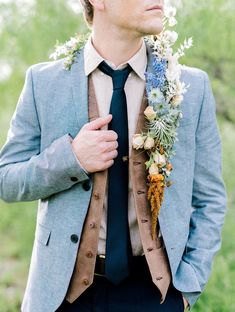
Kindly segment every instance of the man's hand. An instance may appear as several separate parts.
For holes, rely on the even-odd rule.
[[[91,173],[104,170],[112,166],[114,162],[114,158],[116,158],[118,154],[117,151],[118,144],[117,140],[118,136],[114,131],[110,130],[99,130],[109,124],[112,119],[112,114],[102,118],[99,118],[91,122],[84,125],[72,142],[72,147],[75,154],[82,166],[87,172]]]

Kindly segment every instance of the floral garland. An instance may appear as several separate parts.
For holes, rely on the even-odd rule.
[[[72,65],[75,61],[76,56],[77,54],[85,44],[90,35],[90,30],[88,33],[84,34],[75,34],[75,37],[71,37],[69,41],[67,41],[63,44],[61,44],[57,41],[55,48],[55,51],[51,54],[49,58],[54,60],[58,60],[60,57],[64,57],[64,69],[66,70],[70,70]]]
[[[177,129],[183,116],[180,106],[188,87],[180,79],[182,66],[179,63],[179,58],[183,56],[185,49],[189,49],[193,45],[192,37],[183,42],[174,54],[173,46],[178,38],[178,34],[174,31],[167,30],[166,26],[173,27],[177,24],[176,15],[176,8],[172,7],[166,7],[164,11],[164,29],[159,35],[149,36],[145,38],[148,43],[152,48],[153,52],[153,62],[152,64],[153,72],[145,72],[147,97],[149,105],[144,112],[146,119],[146,123],[145,132],[133,136],[132,142],[133,148],[137,150],[142,149],[147,152],[149,159],[145,164],[148,172],[148,192],[147,196],[150,203],[152,217],[151,230],[152,238],[156,237],[156,229],[158,217],[163,200],[165,187],[171,186],[173,182],[169,180],[173,167],[170,161],[170,157],[175,155],[173,148],[175,141],[177,141]],[[84,45],[90,33],[83,35],[77,35],[61,45],[57,42],[56,48],[54,53],[49,57],[56,60],[62,56],[65,57],[64,62],[64,68],[69,71],[75,60],[76,55]]]
[[[154,57],[152,65],[153,73],[146,72],[146,88],[148,101],[149,105],[144,112],[146,119],[146,131],[140,134],[135,134],[132,141],[133,148],[138,150],[143,149],[147,152],[149,159],[145,164],[148,171],[148,198],[151,207],[152,219],[151,230],[152,238],[156,237],[156,229],[158,217],[163,200],[165,187],[172,186],[172,181],[169,180],[173,167],[170,161],[170,157],[176,154],[173,148],[175,141],[177,141],[177,131],[180,121],[183,116],[180,106],[188,87],[180,81],[181,71],[181,66],[178,61],[184,54],[185,49],[189,49],[192,45],[192,37],[185,41],[174,54],[173,47],[178,38],[178,34],[174,31],[166,30],[165,26],[174,27],[177,23],[175,17],[176,13],[176,9],[172,7],[165,8],[164,29],[159,35],[149,37],[148,42],[152,48]]]

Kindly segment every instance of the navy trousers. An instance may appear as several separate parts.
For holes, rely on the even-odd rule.
[[[168,291],[167,296],[163,304],[160,304],[160,294],[157,288],[153,283],[150,276],[150,274],[145,278],[134,276],[130,276],[119,285],[114,285],[104,277],[96,276],[95,275],[93,284],[76,300],[71,304],[65,300],[63,302],[56,312],[184,312],[184,306],[182,294],[171,285]]]

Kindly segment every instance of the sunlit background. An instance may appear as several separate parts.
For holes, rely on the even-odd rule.
[[[235,311],[235,168],[235,155],[234,151],[235,135],[235,0],[205,0],[192,1],[187,0],[183,1],[172,1],[178,8],[178,22],[177,29],[180,33],[180,40],[192,36],[194,40],[194,46],[183,60],[186,65],[199,67],[209,73],[217,103],[217,113],[223,147],[223,171],[228,193],[228,211],[223,233],[223,243],[221,251],[217,255],[210,280],[205,292],[199,300],[193,311],[202,312],[230,312]],[[85,33],[87,29],[83,21],[78,0],[0,0],[0,147],[4,144],[11,117],[13,113],[24,82],[25,71],[30,65],[47,60],[52,52],[56,41],[64,42],[76,33]],[[15,312],[20,310],[20,304],[25,287],[34,234],[37,202],[9,204],[0,201],[0,312]]]

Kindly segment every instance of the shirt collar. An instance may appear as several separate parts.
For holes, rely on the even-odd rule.
[[[129,59],[126,63],[121,64],[117,67],[109,61],[104,59],[93,46],[91,36],[90,36],[87,41],[84,48],[84,65],[85,75],[87,76],[95,70],[101,62],[105,60],[113,69],[120,69],[124,68],[127,64],[128,63],[136,73],[142,80],[145,80],[145,76],[144,74],[146,70],[147,62],[147,57],[146,44],[144,39],[141,47],[134,56]]]

